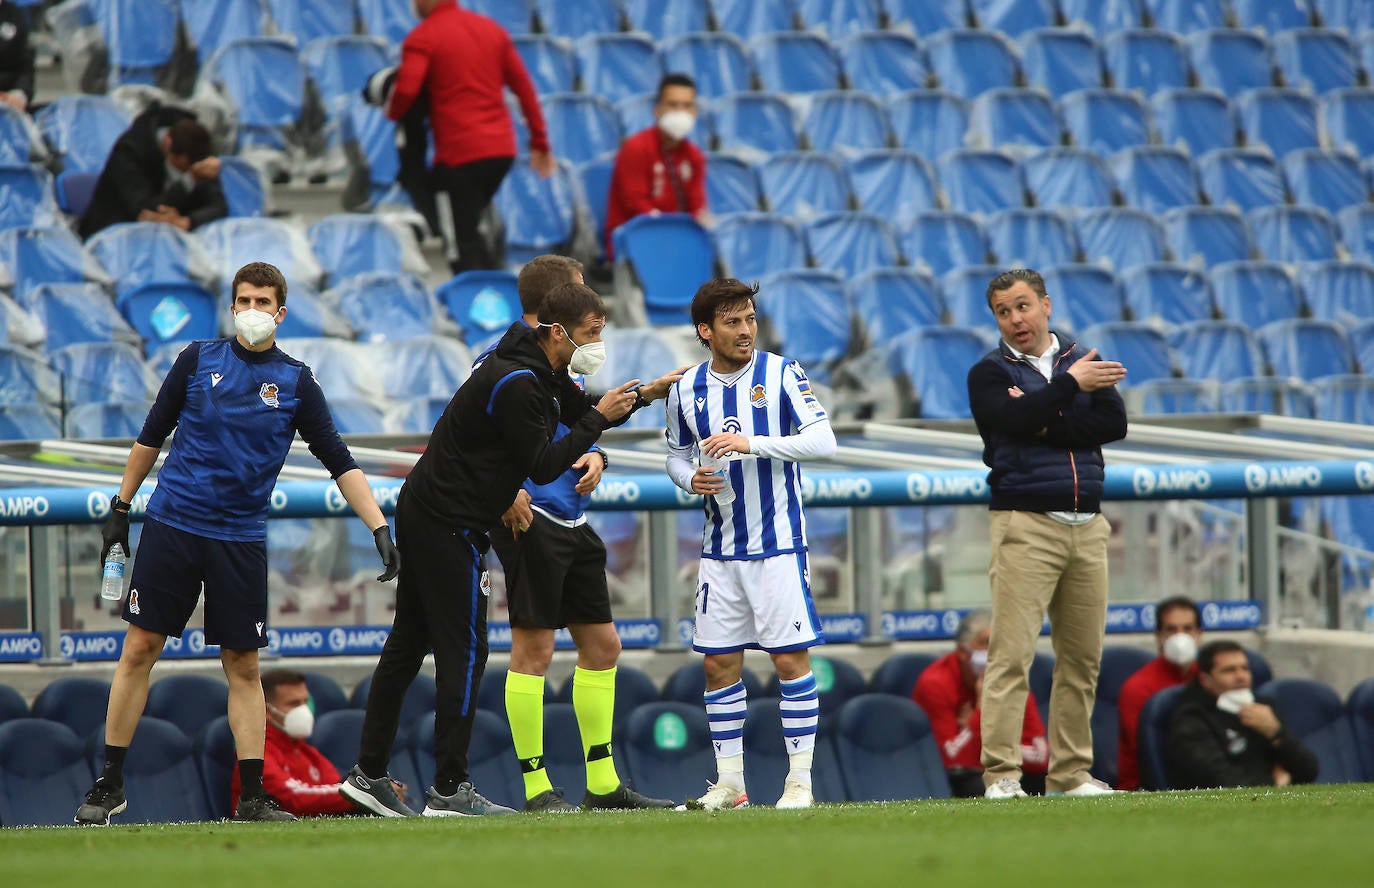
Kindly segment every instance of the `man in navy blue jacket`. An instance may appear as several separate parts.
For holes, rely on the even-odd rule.
[[[1127,435],[1126,407],[1115,387],[1127,369],[1048,329],[1052,305],[1041,276],[1029,268],[1000,273],[988,286],[987,299],[1003,339],[970,370],[967,383],[972,411],[984,445],[984,462],[990,467],[992,632],[982,702],[982,760],[987,798],[1022,797],[1020,744],[1029,672],[1044,616],[1049,612],[1056,663],[1048,726],[1050,761],[1046,784],[1048,794],[1093,795],[1113,792],[1088,774],[1093,761],[1090,719],[1101,658],[1107,601],[1107,546],[1112,530],[1099,508],[1105,470],[1100,446]]]

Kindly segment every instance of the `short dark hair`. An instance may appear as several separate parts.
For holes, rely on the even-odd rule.
[[[690,307],[690,314],[694,329],[703,324],[710,327],[717,316],[739,307],[746,302],[757,311],[758,283],[746,284],[734,278],[718,278],[706,282],[700,286],[693,298]],[[701,336],[698,330],[698,341],[704,346],[710,346]]]
[[[1191,610],[1199,630],[1202,626],[1202,613],[1200,607],[1191,598],[1181,595],[1166,598],[1155,605],[1155,628],[1158,632],[1164,614],[1169,610],[1183,608]]]
[[[173,154],[184,155],[193,163],[210,156],[213,152],[211,135],[205,127],[194,119],[182,119],[171,126],[169,130],[170,143],[169,152]]]
[[[687,87],[696,91],[697,87],[693,78],[683,72],[671,72],[664,75],[660,80],[656,95],[656,103],[661,102],[667,88],[675,86]]]
[[[275,266],[261,261],[248,263],[237,271],[232,281],[231,288],[231,303],[237,294],[237,288],[240,283],[246,283],[252,286],[261,287],[272,287],[276,289],[278,305],[285,305],[287,293],[287,283],[281,271]]]
[[[571,257],[553,254],[545,254],[533,258],[522,267],[517,280],[517,288],[523,314],[537,314],[544,299],[551,290],[561,284],[575,282],[575,277],[583,272],[583,263]]]
[[[986,292],[986,298],[990,309],[994,294],[1008,289],[1018,282],[1026,282],[1039,297],[1045,297],[1047,292],[1043,278],[1038,272],[1030,268],[1014,268],[998,274],[989,282]]]
[[[306,676],[299,671],[283,668],[264,670],[260,676],[262,686],[265,699],[269,702],[275,698],[277,688],[281,686],[306,684]]]
[[[538,320],[541,325],[537,332],[540,339],[547,338],[549,325],[561,325],[568,334],[589,314],[605,318],[607,314],[606,307],[597,293],[586,285],[568,282],[558,285],[548,292],[538,310]]]
[[[1244,649],[1239,643],[1229,640],[1217,640],[1206,643],[1199,648],[1197,655],[1197,661],[1199,673],[1210,673],[1218,655],[1229,653],[1245,653]]]

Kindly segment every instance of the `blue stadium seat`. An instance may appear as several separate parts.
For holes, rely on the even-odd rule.
[[[377,216],[353,213],[330,215],[311,226],[308,233],[311,249],[326,271],[325,285],[337,284],[357,275],[367,273],[388,273],[397,274],[403,272],[404,242],[396,229]]]
[[[988,247],[985,232],[976,218],[966,213],[932,211],[919,214],[902,228],[902,250],[909,262],[938,276],[956,268],[967,265],[981,265],[988,261]]]
[[[187,283],[206,274],[205,259],[200,253],[198,244],[188,235],[172,226],[148,222],[115,224],[102,230],[88,240],[84,250],[113,278],[117,297],[149,283]]]
[[[1192,32],[1226,27],[1226,11],[1225,0],[1145,0],[1145,5],[1156,27],[1162,30],[1184,32]]]
[[[574,804],[580,803],[586,791],[586,772],[584,754],[575,710],[570,703],[545,703],[543,710],[544,740],[543,751],[544,765],[551,780],[564,794],[565,799]]]
[[[524,792],[519,763],[516,758],[509,728],[503,718],[487,710],[476,709],[468,754],[470,779],[479,792],[494,802],[518,809],[523,808]],[[435,774],[434,741],[434,718],[417,719],[407,744],[409,756],[414,763],[416,778],[416,793],[423,795],[424,787],[433,785]]]
[[[1043,89],[999,88],[984,92],[972,101],[970,108],[969,128],[965,139],[973,147],[1006,149],[1020,154],[1034,152],[1038,149],[1059,145],[1062,141],[1061,126],[1051,98]]]
[[[17,302],[42,320],[47,330],[44,348],[49,353],[79,345],[118,345],[129,347],[139,342],[139,336],[115,307],[105,290],[96,284],[82,283],[42,284],[29,291],[25,297]],[[72,397],[70,385],[67,394]]]
[[[301,58],[326,107],[333,110],[341,101],[353,98],[359,94],[372,74],[391,65],[389,46],[383,38],[352,35],[350,31],[336,36],[322,36],[308,41],[302,40]],[[339,5],[328,3],[312,4],[310,8],[337,9]]]
[[[98,45],[92,49],[100,61],[81,72],[82,87],[89,91],[103,92],[127,84],[167,86],[174,73],[171,68],[178,45],[178,4],[172,0],[97,0],[87,7],[99,31]]]
[[[835,151],[847,154],[887,148],[892,140],[891,129],[885,107],[875,97],[852,91],[833,91],[813,94],[803,127],[811,148],[820,151]]]
[[[1274,700],[1278,714],[1286,730],[1292,731],[1318,759],[1320,769],[1315,782],[1322,784],[1359,782],[1363,777],[1353,727],[1338,695],[1327,684],[1311,679],[1283,678],[1273,680],[1257,688],[1256,693]]]
[[[1271,46],[1276,61],[1285,81],[1289,86],[1306,89],[1318,95],[1337,89],[1355,87],[1359,81],[1360,65],[1355,47],[1348,35],[1340,30],[1305,28],[1277,32],[1271,39]],[[1274,9],[1295,8],[1287,4],[1267,4]]]
[[[1124,150],[1113,158],[1112,165],[1114,176],[1126,204],[1154,214],[1161,213],[1175,207],[1193,205],[1200,202],[1197,175],[1186,153],[1176,148],[1146,146]]]
[[[716,255],[710,236],[696,221],[686,214],[664,214],[659,216],[641,216],[631,220],[616,230],[614,238],[618,277],[622,268],[632,269],[642,292],[643,307],[650,323],[677,324],[685,320],[690,302],[700,281],[707,280],[713,275]],[[628,298],[629,290],[617,280],[616,288]]]
[[[968,124],[968,108],[963,99],[951,93],[940,90],[912,90],[890,98],[890,116],[896,141],[903,149],[911,151],[932,162],[947,153],[964,147],[964,137]]]
[[[1079,249],[1072,227],[1065,217],[1056,211],[1043,209],[1012,209],[993,214],[987,220],[986,227],[992,252],[998,263],[1010,267],[1026,267],[1060,265],[1076,261]]]
[[[267,188],[262,172],[250,162],[235,156],[220,157],[221,164],[220,181],[229,209],[229,215],[236,217],[250,217],[266,215],[266,196]]]
[[[1349,712],[1363,779],[1367,782],[1374,781],[1374,677],[1363,681],[1352,690],[1347,700],[1347,708]]]
[[[986,329],[991,313],[986,297],[986,285],[998,274],[1005,270],[1004,266],[985,264],[954,266],[940,276],[939,282],[949,316],[949,323],[970,332],[981,328]]]
[[[1118,385],[1123,389],[1128,389],[1148,382],[1171,379],[1175,374],[1170,351],[1165,337],[1154,325],[1133,321],[1118,321],[1079,328],[1081,341],[1090,347],[1096,347],[1103,359],[1119,361],[1129,367],[1129,374]]]
[[[839,713],[835,739],[841,767],[850,798],[860,801],[885,801],[916,798],[948,798],[949,784],[928,719],[913,701],[886,694],[867,694],[851,700]]]
[[[542,103],[551,142],[558,146],[559,155],[574,164],[586,162],[618,149],[623,136],[618,115],[610,102],[600,96],[575,93],[566,93],[544,97]]]
[[[223,279],[226,289],[236,271],[248,262],[265,261],[278,267],[286,277],[292,296],[297,285],[318,286],[323,274],[304,233],[299,229],[279,219],[248,217],[221,219],[197,228],[193,236],[210,257],[214,268]]]
[[[723,33],[699,33],[687,34],[665,41],[659,49],[662,71],[686,73],[694,79],[700,98],[710,100],[751,89],[753,73],[748,49],[735,32]]]
[[[710,15],[709,0],[621,0],[631,30],[647,32],[656,40],[708,30]]]
[[[53,679],[34,699],[31,709],[32,717],[58,722],[70,728],[78,737],[85,738],[104,722],[111,686],[108,680],[91,677],[69,676]]]
[[[51,174],[42,168],[24,165],[12,166],[0,166],[0,232],[17,227],[58,225],[60,215],[54,194]]]
[[[1374,153],[1374,89],[1364,88],[1334,90],[1323,96],[1321,102],[1321,124],[1326,137],[1333,148],[1354,152],[1358,156],[1363,157]]]
[[[653,678],[642,670],[627,664],[617,665],[615,689],[615,699],[613,719],[613,734],[619,734],[634,709],[643,704],[660,701],[660,691]],[[572,704],[574,692],[574,678],[570,675],[560,686],[554,697],[555,702]],[[623,333],[632,332],[636,334],[653,331],[617,331]],[[618,373],[609,378],[621,378]]]
[[[951,152],[940,158],[937,165],[940,181],[951,209],[973,213],[992,213],[1024,205],[1024,185],[1019,168],[1013,158],[1005,152],[990,150],[962,150]]]
[[[1273,321],[1297,318],[1302,306],[1301,296],[1296,284],[1286,269],[1276,263],[1236,261],[1218,264],[1211,268],[1211,277],[1217,308],[1225,319],[1239,321],[1256,330]]]
[[[937,191],[933,172],[927,162],[916,153],[904,150],[868,152],[849,159],[847,165],[850,180],[860,207],[868,212],[874,213],[899,226],[906,225],[921,213],[936,209]],[[712,177],[718,173],[712,168]]]
[[[847,298],[865,338],[865,346],[874,349],[914,328],[940,325],[944,311],[943,300],[936,282],[927,271],[905,268],[878,268],[859,275],[847,284]]]
[[[1254,256],[1254,246],[1244,216],[1235,207],[1185,206],[1164,213],[1163,221],[1170,250],[1178,262],[1205,268],[1222,262],[1247,261]]]
[[[1309,385],[1295,380],[1279,379],[1268,376],[1261,376],[1228,380],[1221,383],[1218,390],[1223,412],[1244,413],[1264,413],[1310,419],[1317,418],[1315,401]]]
[[[1067,133],[1075,145],[1104,156],[1126,148],[1148,144],[1150,140],[1150,108],[1140,96],[1122,90],[1110,89],[1083,89],[1063,96],[1058,103],[1058,112]]]
[[[379,346],[380,385],[383,395],[389,400],[426,397],[449,399],[468,377],[473,359],[473,351],[449,337],[431,335],[399,340],[389,340]]]
[[[967,419],[971,417],[965,377],[968,369],[988,351],[984,340],[971,330],[962,328],[930,327],[915,329],[889,342],[889,371],[909,387],[919,417],[930,419]],[[983,278],[984,287],[991,276],[986,274]],[[986,301],[982,308],[986,316]],[[951,292],[947,285],[944,292]]]
[[[289,288],[290,309],[286,317],[277,327],[277,341],[289,338],[333,337],[352,338],[355,334],[350,325],[332,308],[324,303],[317,291],[309,285],[292,282]]]
[[[1341,240],[1354,259],[1374,260],[1374,207],[1365,204],[1346,208],[1337,214],[1337,219],[1341,229]]]
[[[102,171],[113,145],[128,128],[133,119],[127,110],[106,96],[84,95],[63,95],[53,100],[34,115],[34,119],[53,154],[60,162],[62,170],[98,173]]]
[[[712,232],[724,272],[740,280],[755,280],[775,271],[791,268],[802,268],[808,265],[805,236],[799,224],[781,215],[754,212],[728,214],[719,218]]]
[[[1323,208],[1331,213],[1336,213],[1348,206],[1366,203],[1370,194],[1368,185],[1360,170],[1358,157],[1346,151],[1328,151],[1317,149],[1292,151],[1284,158],[1283,169],[1296,203]]]
[[[1134,387],[1134,395],[1139,404],[1138,410],[1143,415],[1211,414],[1220,411],[1216,380],[1201,381],[1186,379],[1158,379]],[[1094,726],[1094,743],[1098,739]],[[1112,734],[1117,736],[1114,728]]]
[[[121,817],[121,822],[130,824],[203,821],[211,818],[211,812],[197,768],[191,739],[175,724],[146,714],[139,721],[124,764],[125,791],[132,804]],[[92,770],[98,772],[104,754],[103,729],[87,738],[86,753]]]
[[[523,314],[518,295],[516,276],[510,272],[477,270],[461,273],[438,287],[434,295],[463,330],[463,341],[473,348],[503,334]]]
[[[582,0],[576,3],[569,3],[564,0],[537,0],[538,14],[546,33],[555,34],[575,39],[592,34],[615,32],[621,30],[622,12],[619,0]]]
[[[503,667],[487,668],[484,673],[478,693],[477,707],[497,715],[504,720],[508,720],[505,702],[505,687],[509,670]],[[570,699],[559,701],[552,681],[546,680],[544,685],[543,698],[545,705],[560,703],[570,703]],[[546,729],[546,735],[550,733]]]
[[[1167,773],[1168,726],[1173,712],[1184,689],[1182,684],[1161,691],[1149,697],[1142,708],[1138,724],[1137,743],[1138,759],[1142,788],[1149,790],[1168,790],[1173,788]]]
[[[66,725],[38,718],[23,718],[0,724],[0,821],[9,827],[28,826],[53,826],[71,823],[73,801],[81,798],[89,787],[94,775],[85,754],[83,741]]]
[[[597,98],[613,102],[639,93],[655,93],[663,70],[653,43],[642,34],[605,33],[586,36],[577,42],[577,55],[580,65],[582,89],[586,94],[581,98]],[[560,155],[565,153],[562,143],[555,141]]]
[[[227,715],[216,718],[202,728],[193,741],[193,752],[212,819],[227,819],[232,815],[231,798],[232,777],[237,765],[236,747]]]
[[[437,691],[434,677],[422,671],[415,677],[405,695],[401,710],[400,723],[403,730],[408,726],[413,725],[421,716],[434,711]],[[356,710],[365,710],[368,696],[371,688],[372,674],[363,677],[350,693],[349,699],[351,707]],[[339,768],[344,773],[354,762]]]
[[[565,250],[574,238],[576,185],[571,167],[561,160],[555,174],[546,179],[532,170],[527,159],[520,159],[513,165],[497,193],[494,203],[505,226],[505,243],[508,263],[522,264],[537,255]]]
[[[232,41],[221,47],[201,69],[201,78],[225,96],[235,110],[236,152],[253,145],[282,150],[297,139],[306,109],[306,70],[293,44],[283,38],[255,37]]]
[[[1112,273],[1100,267],[1091,265],[1058,265],[1041,269],[1054,311],[1052,326],[1080,332],[1090,326],[1118,322],[1124,317],[1124,298],[1119,281]],[[983,302],[986,311],[986,297]]]
[[[804,27],[834,41],[838,41],[859,32],[878,28],[881,10],[879,0],[796,0],[796,7]]]
[[[1059,0],[1059,6],[1067,25],[1071,27],[1085,27],[1091,32],[1104,35],[1123,30],[1139,28],[1143,22],[1143,0]]]
[[[1055,0],[969,0],[970,10],[981,28],[1000,31],[1017,38],[1030,30],[1046,28],[1054,24],[1058,13]]]
[[[1074,28],[1043,28],[1025,33],[1020,42],[1022,66],[1027,83],[1047,90],[1054,98],[1058,99],[1073,91],[1102,87],[1104,67],[1100,50],[1090,34]]]
[[[605,229],[610,187],[614,166],[614,156],[606,155],[578,165],[575,169],[577,183],[581,190],[581,203],[588,211],[597,243],[597,261],[604,260]],[[733,170],[726,171],[729,161],[723,158],[717,159],[708,158],[708,166],[713,174],[707,180],[707,204],[713,213],[717,211],[713,202],[711,186],[716,179],[722,180],[728,184],[713,194],[724,202],[724,195],[730,194],[729,187],[735,180],[729,177]]]
[[[883,0],[883,6],[892,28],[924,36],[946,30],[967,28],[972,24],[966,0]]]
[[[1352,34],[1367,31],[1374,27],[1374,7],[1363,0],[1312,0],[1312,5],[1323,23],[1330,28],[1347,28]]]
[[[850,352],[851,329],[843,278],[836,273],[819,270],[780,271],[762,278],[757,299],[761,336],[769,347],[789,356],[805,367],[811,379],[819,384],[827,384],[833,367]]]
[[[1164,89],[1189,87],[1190,69],[1186,44],[1178,34],[1163,30],[1125,30],[1108,33],[1102,40],[1106,68],[1116,88],[1141,92],[1147,96]]]
[[[1118,701],[1121,687],[1128,678],[1152,659],[1151,653],[1138,648],[1109,645],[1103,649],[1091,723],[1093,743],[1093,775],[1111,785],[1116,785],[1119,717]]]
[[[929,61],[942,87],[966,99],[971,99],[991,89],[1015,86],[1020,69],[1014,48],[1008,39],[999,33],[979,30],[948,30],[933,35],[926,44]]]
[[[1214,309],[1213,298],[1208,276],[1200,269],[1167,263],[1154,263],[1123,271],[1119,277],[1131,311],[1136,320],[1173,325],[1212,320]],[[1263,364],[1258,364],[1247,375],[1260,372]]]
[[[1237,23],[1240,27],[1261,29],[1271,35],[1281,36],[1280,32],[1307,28],[1311,21],[1307,0],[1288,0],[1288,2],[1273,2],[1273,0],[1231,0]]]
[[[19,718],[26,718],[30,717],[29,706],[21,693],[7,685],[0,685],[0,724]]]
[[[1183,149],[1196,156],[1217,149],[1235,147],[1237,138],[1236,123],[1226,97],[1218,91],[1209,89],[1169,89],[1158,92],[1152,99],[1155,125],[1161,141],[1164,145]]]
[[[921,652],[907,652],[889,655],[874,671],[869,682],[869,688],[872,693],[887,694],[910,699],[921,673],[938,659],[940,655]]]
[[[842,62],[852,88],[861,92],[883,96],[925,87],[930,79],[930,71],[923,52],[911,35],[892,31],[863,31],[846,38],[840,45]]]
[[[833,90],[841,87],[843,71],[838,53],[823,36],[807,32],[781,32],[754,37],[749,45],[762,89],[787,93],[807,93]]]
[[[318,714],[310,741],[336,768],[343,775],[357,763],[358,758],[362,725],[365,715],[364,709],[351,707]]]
[[[1317,407],[1317,416],[1323,420],[1367,425],[1374,420],[1374,379],[1364,375],[1324,376],[1311,384]]]
[[[1374,319],[1358,322],[1347,330],[1358,362],[1362,368],[1374,368]]]
[[[1272,87],[1245,91],[1236,100],[1237,118],[1248,145],[1254,146],[1265,145],[1277,157],[1282,158],[1291,151],[1318,147],[1317,103],[1311,96],[1298,89]]]
[[[715,765],[706,713],[701,703],[659,702],[642,705],[632,712],[623,735],[624,760],[629,779],[637,790],[649,796],[676,800],[697,797],[704,791],[707,781],[715,777]]]
[[[56,198],[58,206],[67,215],[78,218],[86,212],[99,179],[99,173],[72,171],[64,171],[58,175],[54,181]]]
[[[339,3],[323,2],[316,0],[267,0],[269,11],[278,32],[291,35],[299,44],[304,45],[318,39],[352,35],[355,27],[354,2]],[[490,16],[486,9],[474,7],[474,11]]]
[[[804,223],[810,255],[818,268],[839,272],[848,278],[871,269],[899,264],[900,253],[894,228],[885,219],[873,213],[845,212],[821,215]]]
[[[38,401],[44,404],[58,404],[62,395],[61,381],[58,375],[44,359],[28,348],[8,343],[0,343],[0,404],[7,406],[28,405]]]
[[[30,163],[44,163],[48,158],[48,153],[41,134],[27,113],[6,104],[0,106],[0,165],[26,166]]]
[[[1337,258],[1338,229],[1330,214],[1321,208],[1294,206],[1270,206],[1250,211],[1247,220],[1259,253],[1270,261],[1293,263],[1333,260]]]
[[[465,0],[464,7],[494,20],[499,24],[512,36],[526,35],[532,30],[535,8],[535,0]]]
[[[727,34],[735,34],[747,38],[761,34],[792,29],[796,24],[796,0],[777,0],[767,3],[759,3],[755,0],[711,0],[712,9],[719,30]]]
[[[688,662],[674,670],[666,680],[662,689],[662,697],[664,701],[678,702],[690,705],[702,705],[705,691],[705,673],[700,663]],[[743,666],[740,679],[744,682],[748,699],[755,700],[765,697],[764,684],[753,670]]]
[[[0,441],[29,441],[62,437],[61,418],[55,408],[42,404],[0,404]]]
[[[410,204],[410,199],[397,185],[399,162],[396,146],[396,126],[381,109],[365,103],[360,97],[341,101],[333,114],[349,171],[346,208],[354,210],[370,210],[382,203]],[[231,215],[244,215],[235,211],[231,194],[226,191],[226,197],[230,199]]]
[[[1267,149],[1237,148],[1211,151],[1198,159],[1198,175],[1204,192],[1212,204],[1233,205],[1243,211],[1286,202],[1287,190],[1283,172]]]
[[[446,397],[421,397],[401,399],[385,412],[383,422],[385,431],[389,434],[429,434],[438,421],[452,398]]]
[[[191,45],[195,47],[199,64],[203,67],[218,49],[236,40],[256,37],[264,33],[266,8],[260,3],[237,0],[196,0],[181,3],[182,22]],[[385,6],[405,6],[386,0],[361,1],[364,23],[370,23],[367,9],[368,5]],[[410,23],[396,36],[387,33],[388,40],[397,44],[416,22],[407,8]],[[369,33],[381,33],[369,27]]]
[[[1103,207],[1113,204],[1117,188],[1107,163],[1097,155],[1083,148],[1047,148],[1025,159],[1020,164],[1027,190],[1037,206],[1057,209]]]
[[[707,153],[708,176],[706,182],[707,206],[714,215],[757,211],[761,205],[761,195],[757,177],[752,166],[737,157],[722,153]]]
[[[1098,264],[1118,273],[1143,265],[1163,261],[1166,251],[1164,231],[1155,216],[1140,210],[1121,207],[1112,207],[1087,211],[1077,215],[1075,221],[1076,234],[1086,262]]]
[[[867,692],[867,686],[862,671],[847,661],[825,656],[813,655],[812,660],[817,682],[821,712],[838,713],[848,701]],[[767,680],[764,691],[765,696],[780,697],[779,677],[774,673]]]
[[[761,191],[771,211],[804,219],[822,213],[846,211],[850,208],[852,190],[843,165],[836,157],[814,152],[777,153],[759,165],[758,172]]]
[[[339,312],[358,331],[371,331],[366,341],[404,340],[417,336],[427,335],[433,331],[435,310],[434,301],[422,281],[413,275],[401,272],[368,272],[354,275],[331,288],[322,295],[324,301]]]
[[[1188,41],[1193,68],[1200,86],[1217,90],[1232,97],[1246,90],[1272,86],[1274,79],[1273,66],[1265,39],[1258,34],[1248,31],[1219,28],[1211,30],[1203,30],[1190,34]]]
[[[604,375],[589,387],[593,392],[603,391],[617,380],[639,379],[654,380],[684,363],[671,343],[659,330],[652,328],[607,327],[602,334],[607,346],[608,357]],[[623,427],[634,428],[661,429],[664,419],[653,410],[641,410],[633,414]],[[624,515],[627,520],[633,521],[633,515]],[[657,699],[656,689],[649,699]]]
[[[312,706],[317,717],[329,712],[349,708],[348,698],[338,683],[331,677],[321,672],[305,672],[306,683],[310,694]]]
[[[564,38],[541,34],[537,35],[526,34],[513,38],[513,42],[539,95],[569,92],[575,90],[578,74],[578,61],[571,42]]]
[[[1365,320],[1374,318],[1374,264],[1363,262],[1330,261],[1309,263],[1299,267],[1299,277],[1308,307],[1315,318],[1334,321],[1350,328]],[[1374,371],[1374,364],[1365,364],[1362,359],[1359,364],[1369,371]]]
[[[7,275],[14,299],[25,307],[31,307],[31,292],[43,284],[80,283],[86,278],[86,267],[80,241],[65,227],[47,227],[16,228],[0,232],[0,265],[9,270]]]
[[[184,343],[192,340],[217,338],[222,304],[203,285],[190,281],[177,282],[154,282],[138,285],[118,296],[115,305],[143,342],[149,354],[165,343]]]
[[[778,698],[757,699],[750,697],[743,735],[747,792],[753,805],[767,804],[780,797],[790,765],[783,732]],[[822,711],[813,758],[813,795],[817,802],[834,802],[847,801],[848,797],[834,745],[833,728],[836,718]]]
[[[153,682],[149,689],[144,715],[160,719],[177,726],[188,739],[193,738],[207,725],[216,718],[227,715],[229,692],[228,686],[222,679],[196,674],[177,674],[165,676]]]
[[[798,146],[798,132],[792,109],[781,96],[768,93],[741,93],[727,96],[712,103],[710,121],[716,135],[719,149],[736,153],[746,159],[763,158],[771,154],[796,150]]]
[[[1309,382],[1328,376],[1349,375],[1357,371],[1353,349],[1342,327],[1333,322],[1313,319],[1289,319],[1272,322],[1258,329],[1257,334],[1275,376],[1292,378]]]

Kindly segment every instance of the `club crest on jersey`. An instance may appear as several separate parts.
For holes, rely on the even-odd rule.
[[[128,609],[131,614],[136,615],[140,614],[140,608],[138,596],[138,592],[136,588],[131,588],[128,601]]]
[[[756,409],[762,409],[768,407],[768,400],[765,388],[763,384],[756,384],[750,390],[750,402],[752,407]]]
[[[279,407],[278,395],[279,391],[277,384],[268,382],[262,384],[259,391],[259,395],[264,404],[275,409]]]

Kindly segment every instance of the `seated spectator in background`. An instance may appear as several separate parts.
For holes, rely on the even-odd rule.
[[[612,233],[631,218],[650,213],[689,213],[702,220],[706,214],[705,155],[686,138],[695,124],[697,115],[696,89],[694,81],[684,73],[669,73],[660,80],[654,111],[656,124],[625,139],[616,157],[608,199],[605,239],[608,258],[612,256]]]
[[[1155,607],[1156,625],[1155,635],[1158,656],[1129,677],[1123,685],[1118,698],[1119,718],[1118,789],[1131,790],[1141,788],[1137,753],[1137,737],[1140,714],[1147,700],[1157,692],[1186,682],[1196,674],[1197,651],[1202,637],[1200,608],[1187,596],[1175,596],[1159,602]]]
[[[79,234],[85,239],[106,227],[122,222],[147,221],[162,222],[186,231],[228,215],[228,206],[219,180],[220,162],[213,154],[210,134],[189,111],[155,104],[138,116],[114,144],[94,190],[89,206],[79,222]]]
[[[357,809],[338,792],[341,779],[336,767],[321,753],[306,741],[313,731],[314,717],[305,676],[292,670],[275,669],[262,672],[261,681],[264,691],[267,723],[263,777],[264,790],[286,811],[297,816],[355,814]],[[231,788],[231,807],[237,807],[241,784],[237,765],[233,773]]]
[[[1314,782],[1318,772],[1317,758],[1283,727],[1272,702],[1254,696],[1248,659],[1241,645],[1230,641],[1213,641],[1198,650],[1196,678],[1185,687],[1170,720],[1166,752],[1170,783],[1177,789],[1252,786],[1280,786]]]
[[[0,102],[26,112],[33,99],[35,76],[35,56],[29,40],[29,33],[24,10],[9,0],[0,0]]]
[[[923,671],[916,684],[912,697],[929,718],[955,797],[982,797],[985,791],[981,763],[980,700],[990,638],[991,614],[986,610],[974,610],[964,616],[956,631],[954,651],[942,657]],[[1044,793],[1049,756],[1048,743],[1033,693],[1028,692],[1021,747],[1023,766],[1022,786],[1027,792]]]

